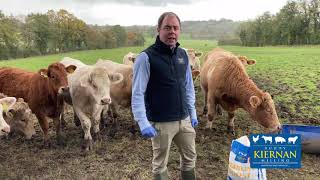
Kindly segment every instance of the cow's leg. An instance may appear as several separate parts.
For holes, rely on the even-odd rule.
[[[67,123],[66,123],[64,114],[65,114],[66,111],[67,113],[67,106],[64,102],[63,106],[61,114],[60,112],[60,117],[61,127],[64,128],[65,128]]]
[[[204,104],[203,111],[203,115],[206,115],[208,111],[208,106],[207,105],[208,101],[207,103],[208,93],[209,92],[203,89],[205,88],[202,88],[202,89],[204,96]]]
[[[44,145],[49,145],[48,138],[48,132],[49,126],[48,121],[46,116],[41,113],[35,113],[36,116],[38,120],[44,135]]]
[[[115,135],[119,128],[118,126],[118,122],[117,120],[118,114],[116,109],[116,105],[115,104],[111,104],[109,107],[109,108],[108,112],[110,113],[109,116],[112,117],[112,128],[110,130],[108,135],[112,137],[115,136]]]
[[[119,126],[117,119],[118,115],[119,117],[117,110],[116,106],[118,106],[116,104],[112,104],[111,103],[110,108],[112,112],[112,115],[114,120],[113,125],[115,126],[113,126],[116,130],[120,127]]]
[[[100,140],[101,138],[99,133],[100,129],[100,124],[102,109],[103,111],[103,106],[99,105],[95,105],[93,109],[94,109],[92,116],[93,118],[92,124],[93,128],[93,136],[94,140]]]
[[[103,106],[101,114],[101,122],[100,120],[101,128],[102,128],[106,127],[108,123],[109,118],[112,118],[110,114],[112,113],[110,112],[109,111],[109,106],[105,105],[106,106]]]
[[[63,141],[61,133],[61,125],[62,121],[61,123],[60,118],[61,116],[59,117],[54,117],[53,120],[56,130],[57,141],[59,145],[63,145]],[[63,113],[62,111],[61,115],[62,113]]]
[[[80,119],[79,118],[76,112],[75,113],[75,108],[73,107],[74,116],[74,120],[73,118],[74,123],[77,127],[81,125]]]
[[[133,114],[132,109],[133,108],[129,107],[130,111],[131,119],[132,124],[130,130],[129,131],[133,134],[135,134],[138,130],[137,131],[136,121],[134,121],[134,117]]]
[[[233,112],[228,112],[228,122],[229,120],[228,127],[228,131],[234,135],[235,135],[234,124],[235,117],[235,113]]]
[[[209,129],[213,128],[212,127],[213,120],[215,119],[216,115],[216,105],[215,98],[216,97],[212,96],[208,98],[207,107],[208,107],[207,120],[206,128]]]
[[[84,132],[84,141],[82,147],[85,151],[88,151],[92,149],[93,145],[92,141],[92,137],[90,133],[91,123],[91,121],[89,117],[84,113],[79,109],[81,108],[74,108],[75,112],[79,118],[81,123],[82,128]]]

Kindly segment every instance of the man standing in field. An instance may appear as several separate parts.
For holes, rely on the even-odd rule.
[[[195,179],[195,164],[196,160],[195,139],[196,134],[194,128],[198,124],[195,107],[195,95],[191,71],[186,51],[179,47],[178,39],[180,34],[181,25],[179,17],[174,12],[166,12],[159,17],[157,29],[158,33],[155,43],[141,53],[136,59],[134,67],[132,91],[132,109],[135,119],[138,123],[143,137],[151,138],[153,151],[153,158],[152,162],[154,177],[156,179],[168,179],[167,165],[172,140],[178,147],[180,154],[180,162],[182,179],[187,180]]]

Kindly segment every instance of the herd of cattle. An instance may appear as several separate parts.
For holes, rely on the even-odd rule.
[[[131,100],[133,65],[137,55],[131,52],[124,56],[123,64],[116,63],[110,60],[99,59],[94,65],[87,65],[78,60],[66,57],[59,62],[49,65],[47,69],[41,69],[37,72],[29,72],[18,68],[4,67],[0,68],[0,136],[13,132],[20,134],[29,139],[36,133],[31,115],[35,114],[43,131],[44,143],[48,143],[48,118],[52,119],[55,126],[58,143],[62,143],[61,130],[61,125],[65,123],[64,117],[65,103],[72,106],[75,114],[74,122],[77,126],[81,126],[84,132],[83,148],[88,152],[92,147],[94,139],[99,138],[100,126],[110,119],[116,119],[119,106],[131,109]],[[200,76],[200,83],[205,99],[203,113],[207,115],[207,128],[211,128],[213,120],[220,113],[222,108],[228,112],[229,130],[234,134],[234,113],[236,109],[242,108],[249,113],[251,117],[271,132],[280,130],[281,126],[278,119],[273,101],[270,94],[259,89],[247,74],[245,69],[247,65],[255,64],[255,60],[250,60],[244,56],[237,56],[220,48],[216,48],[208,53],[200,67],[200,58],[203,54],[191,49],[186,50],[188,55],[193,77],[196,81]]]

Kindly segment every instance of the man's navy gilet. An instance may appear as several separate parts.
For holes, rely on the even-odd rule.
[[[176,121],[181,120],[185,118],[189,115],[187,106],[186,95],[186,72],[188,64],[188,58],[186,52],[182,49],[178,47],[180,43],[177,43],[176,48],[172,49],[159,40],[158,36],[156,42],[144,51],[148,55],[149,59],[150,67],[150,78],[148,83],[145,97],[146,111],[147,116],[148,120],[156,122],[161,122]]]

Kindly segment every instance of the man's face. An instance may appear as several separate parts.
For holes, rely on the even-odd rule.
[[[174,16],[166,16],[163,20],[161,27],[159,27],[157,28],[159,35],[160,40],[165,44],[171,47],[175,47],[176,44],[178,40],[180,33],[180,27],[178,19]]]

